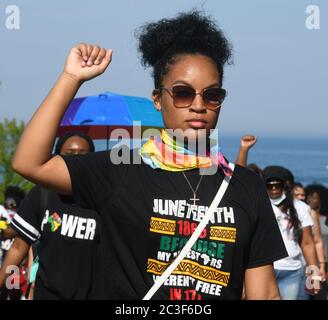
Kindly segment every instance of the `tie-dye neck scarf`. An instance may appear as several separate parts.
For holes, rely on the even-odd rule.
[[[162,130],[161,135],[149,139],[142,147],[140,153],[143,161],[154,169],[161,169],[169,171],[182,171],[191,170],[197,168],[209,168],[214,164],[222,169],[225,175],[230,176],[232,175],[232,170],[222,154],[218,145],[214,147],[205,155],[199,155],[176,143],[169,134]]]

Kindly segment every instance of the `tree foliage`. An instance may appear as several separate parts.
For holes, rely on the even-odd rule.
[[[25,127],[24,122],[17,123],[15,119],[11,120],[5,119],[0,122],[0,204],[2,204],[4,199],[3,193],[7,186],[11,185],[20,187],[27,193],[33,186],[33,184],[14,172],[11,167],[11,161],[20,137]]]

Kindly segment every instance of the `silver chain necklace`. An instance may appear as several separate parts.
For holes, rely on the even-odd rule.
[[[203,175],[201,175],[201,177],[197,185],[195,191],[193,188],[191,184],[183,171],[182,172],[182,173],[189,186],[193,193],[193,198],[192,198],[189,200],[193,201],[193,205],[195,205],[197,200],[198,201],[201,199],[196,198],[196,194],[197,192],[203,177]]]

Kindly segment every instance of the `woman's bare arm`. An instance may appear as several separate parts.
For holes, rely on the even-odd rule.
[[[312,227],[308,226],[303,228],[302,240],[300,244],[304,257],[306,261],[307,265],[317,266],[318,264],[316,252],[314,243],[311,231],[311,228]]]
[[[8,267],[14,266],[19,267],[21,263],[26,256],[28,252],[30,246],[27,242],[20,238],[17,235],[12,245],[6,255],[2,265],[0,269],[0,288],[5,284],[5,280],[9,275],[8,271],[12,271],[13,270],[8,270]]]
[[[325,266],[324,260],[325,262],[324,253],[324,248],[320,225],[319,213],[314,210],[311,210],[311,214],[314,224],[312,230],[313,228],[313,238],[315,246],[316,252],[319,262],[320,275],[323,281],[326,277],[326,273]]]
[[[241,138],[240,143],[240,147],[238,153],[237,158],[235,163],[241,166],[245,167],[247,166],[248,152],[256,143],[257,142],[257,138],[255,136],[251,135],[245,135]]]
[[[5,239],[10,239],[14,238],[17,234],[15,230],[13,230],[9,225],[7,228],[3,230],[3,233],[2,238]]]
[[[245,299],[248,300],[280,300],[280,296],[278,287],[276,282],[274,273],[272,265],[267,265],[255,268],[247,269],[245,273],[245,285],[244,283]]]
[[[68,170],[64,161],[60,156],[51,157],[51,152],[59,124],[67,108],[83,82],[91,79],[103,73],[109,65],[112,55],[112,50],[107,51],[101,47],[84,44],[80,44],[72,49],[69,54],[65,65],[64,70],[55,84],[32,118],[24,131],[17,148],[12,162],[12,166],[15,171],[28,179],[38,184],[41,184],[54,191],[60,193],[67,194],[71,194],[71,182]]]

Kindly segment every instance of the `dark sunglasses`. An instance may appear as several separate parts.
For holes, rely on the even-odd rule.
[[[225,98],[226,94],[226,90],[219,88],[205,88],[200,92],[196,92],[196,90],[189,86],[183,85],[178,85],[171,88],[171,90],[163,87],[156,91],[164,91],[168,92],[171,97],[172,97],[174,106],[178,108],[183,108],[190,107],[195,99],[196,95],[201,95],[204,102],[205,107],[209,109],[214,110],[218,109],[222,104]]]
[[[271,182],[267,183],[266,182],[266,187],[268,190],[272,190],[274,188],[279,189],[283,189],[284,187],[284,183],[282,182],[277,182],[269,183]]]

